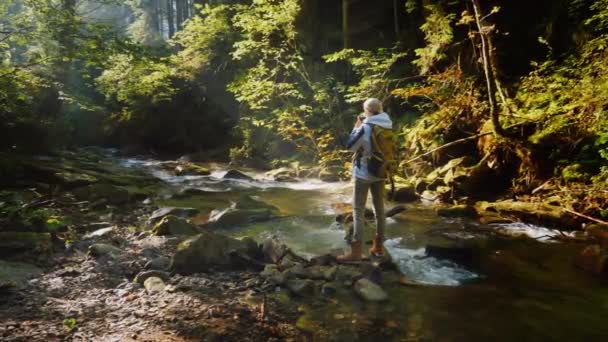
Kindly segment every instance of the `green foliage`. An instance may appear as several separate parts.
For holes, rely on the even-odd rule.
[[[446,58],[444,51],[453,41],[453,30],[451,24],[455,18],[454,14],[444,12],[440,5],[428,5],[424,7],[428,13],[426,17],[425,22],[420,28],[425,37],[426,47],[415,49],[415,53],[418,58],[413,62],[420,70],[420,74],[424,75],[430,72],[431,68],[438,62]]]
[[[393,66],[407,55],[406,53],[382,48],[375,51],[371,51],[347,49],[328,55],[324,56],[325,61],[331,63],[339,61],[345,61],[350,64],[358,77],[358,82],[348,87],[345,97],[346,101],[350,103],[356,103],[365,101],[368,97],[374,97],[385,100],[391,95],[391,91],[395,88],[399,80],[394,78],[390,73]]]
[[[64,319],[63,323],[67,330],[70,331],[74,330],[77,326],[77,320],[74,318],[67,318],[65,319]]]

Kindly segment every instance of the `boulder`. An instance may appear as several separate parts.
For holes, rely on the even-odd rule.
[[[366,278],[361,278],[355,282],[354,287],[355,292],[363,299],[370,302],[379,302],[388,300],[388,296],[386,292],[378,285]]]
[[[395,202],[406,203],[418,201],[419,197],[416,193],[416,189],[413,187],[400,187],[396,189],[395,188],[395,192],[392,196],[392,200],[397,201]]]
[[[297,176],[297,172],[294,170],[290,168],[286,167],[282,167],[277,169],[276,169],[266,172],[265,175],[275,180],[276,181],[281,181],[277,179],[283,177],[293,178]]]
[[[288,247],[277,239],[273,237],[274,238],[269,238],[264,241],[262,245],[262,252],[264,259],[264,261],[275,264],[278,264],[288,252]]]
[[[538,203],[532,202],[515,201],[507,200],[508,201],[490,202],[477,202],[475,206],[480,215],[484,215],[487,213],[508,217],[515,217],[524,222],[552,228],[565,228],[578,229],[581,227],[573,216],[564,211],[561,207],[539,202]]]
[[[470,205],[456,205],[451,207],[441,208],[437,209],[437,215],[444,217],[460,217],[477,218],[478,214],[476,208]]]
[[[302,297],[310,297],[315,295],[316,288],[315,284],[312,280],[304,279],[292,279],[287,281],[286,286],[294,295]]]
[[[145,280],[144,285],[145,288],[148,293],[156,293],[164,291],[166,286],[164,282],[161,278],[155,277],[150,277]]]
[[[88,254],[93,257],[100,258],[98,257],[108,256],[114,258],[120,255],[122,251],[121,249],[112,245],[102,243],[94,244],[88,247]]]
[[[52,248],[51,233],[21,232],[9,232],[0,232],[0,255],[9,255],[15,253],[29,251],[39,253],[43,253],[51,251]]]
[[[199,210],[195,208],[179,207],[164,207],[154,211],[150,216],[147,221],[148,224],[153,224],[158,221],[167,216],[171,215],[179,217],[186,218],[194,216],[198,214]]]
[[[340,173],[343,169],[340,167],[334,166],[332,167],[327,167],[322,169],[319,173],[319,179],[325,182],[336,182],[340,181]]]
[[[78,187],[84,186],[98,182],[98,179],[94,176],[83,173],[77,172],[62,171],[54,173],[54,181],[60,184],[65,188],[70,189]]]
[[[597,276],[608,277],[608,255],[607,251],[602,249],[601,245],[591,245],[584,248],[579,255],[576,260],[576,265],[583,270],[589,273]]]
[[[446,259],[465,266],[471,267],[477,259],[478,253],[473,247],[461,246],[448,246],[430,245],[425,246],[425,252],[427,256],[432,257],[439,259]]]
[[[224,174],[223,179],[233,179],[244,180],[253,181],[254,179],[240,171],[233,169],[227,171],[225,175]]]
[[[178,176],[185,176],[194,175],[207,176],[211,174],[211,172],[207,168],[191,163],[183,163],[181,164],[176,166],[174,170],[174,173]]]
[[[158,270],[162,271],[166,270],[170,267],[171,261],[169,258],[161,256],[153,259],[147,262],[144,267],[147,270]]]
[[[254,258],[258,257],[258,248],[254,241],[250,239],[239,240],[211,232],[204,232],[181,243],[172,259],[171,265],[171,269],[181,274],[189,274],[205,272],[211,269],[234,269],[245,268],[252,265],[244,262],[244,258]]]
[[[42,270],[33,265],[19,262],[11,262],[0,260],[0,289],[7,288],[13,288],[20,289],[26,286],[28,280],[42,273]]]
[[[242,209],[229,208],[219,211],[215,210],[210,213],[209,224],[214,225],[212,226],[225,228],[237,226],[255,222],[265,221],[273,218],[274,216],[271,210],[267,209]]]
[[[186,220],[172,215],[168,215],[161,219],[153,228],[153,233],[158,236],[169,235],[194,235],[198,233],[197,228],[193,224]]]
[[[92,202],[100,200],[105,200],[111,204],[117,205],[125,203],[130,200],[130,195],[128,191],[110,184],[107,184],[93,184],[77,188],[72,191],[75,197],[80,200],[86,200]]]
[[[232,206],[232,208],[237,209],[245,209],[249,210],[254,209],[267,209],[276,212],[280,211],[276,207],[266,203],[253,197],[249,195],[242,195]]]
[[[293,183],[298,182],[298,180],[294,177],[286,175],[280,175],[273,178],[276,182]]]
[[[280,272],[280,271],[276,265],[268,264],[260,274],[262,276],[267,279],[272,283],[276,285],[281,285],[285,283],[287,279],[288,275],[285,273]]]

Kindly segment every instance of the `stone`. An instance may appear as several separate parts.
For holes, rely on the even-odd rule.
[[[322,169],[319,173],[319,179],[325,182],[336,182],[340,181],[340,173],[343,169],[340,167],[334,166],[332,167],[327,167]]]
[[[603,250],[600,245],[589,245],[583,249],[579,255],[576,259],[576,265],[583,270],[587,272],[596,276],[608,277],[608,255],[607,251]]]
[[[279,182],[289,183],[293,183],[298,182],[298,179],[294,177],[286,175],[279,175],[274,178],[274,181]]]
[[[214,210],[210,215],[208,223],[217,227],[228,228],[256,222],[266,221],[273,218],[274,216],[271,210],[267,209],[242,209],[228,208],[223,210]]]
[[[83,236],[84,239],[88,239],[102,237],[110,235],[115,231],[115,227],[109,227],[105,228],[102,228],[94,231]]]
[[[194,235],[198,233],[197,228],[193,224],[188,221],[178,217],[170,215],[163,218],[154,226],[152,230],[154,234],[158,236],[169,235]]]
[[[337,292],[337,287],[335,284],[331,283],[326,283],[322,285],[321,290],[321,294],[324,296],[329,297],[334,296]]]
[[[112,245],[101,243],[91,245],[88,249],[88,253],[90,256],[98,258],[98,257],[107,256],[114,258],[121,254],[122,250],[119,248]]]
[[[186,218],[194,216],[198,214],[199,210],[195,208],[181,207],[164,207],[154,211],[149,217],[147,221],[148,224],[153,224],[158,221],[167,216],[171,215],[179,217]]]
[[[20,262],[12,262],[0,260],[0,289],[5,288],[23,289],[27,284],[28,280],[42,273],[42,270],[33,265]]]
[[[274,238],[269,238],[264,241],[262,245],[262,252],[265,261],[271,263],[275,264],[279,263],[288,251],[288,247],[284,244],[282,244],[278,239]]]
[[[54,174],[55,181],[61,184],[66,188],[74,188],[91,184],[98,182],[98,179],[95,177],[84,173],[64,171],[62,171]]]
[[[150,270],[152,271],[147,271],[141,272],[137,274],[133,281],[134,283],[143,284],[144,284],[147,279],[153,277],[159,278],[163,280],[169,280],[170,278],[170,274],[166,272],[155,270]]]
[[[156,293],[164,291],[164,290],[166,286],[164,282],[161,278],[155,277],[150,277],[145,280],[144,285],[145,288],[148,293]]]
[[[355,282],[354,287],[355,292],[363,299],[370,302],[379,302],[388,300],[388,296],[386,292],[378,285],[366,278],[361,278]]]
[[[158,270],[162,271],[166,270],[170,267],[171,261],[169,258],[165,257],[157,257],[147,262],[144,267],[147,270]]]
[[[244,262],[243,258],[237,257],[240,255],[251,258],[256,258],[258,254],[257,244],[252,244],[250,239],[239,240],[215,233],[206,231],[191,238],[190,238],[178,245],[177,250],[172,259],[170,268],[176,272],[182,274],[189,274],[205,272],[212,268],[217,269],[243,269],[252,265]]]
[[[51,233],[21,232],[9,232],[0,232],[0,256],[5,255],[9,255],[20,252],[30,252],[43,253],[50,252],[52,249]]]
[[[72,192],[78,200],[93,202],[101,200],[104,200],[111,204],[117,205],[127,203],[130,199],[130,193],[126,190],[110,184],[105,184],[97,183],[74,189]]]
[[[441,208],[437,209],[437,215],[444,217],[458,217],[477,218],[478,214],[476,208],[470,205],[457,205],[449,207]]]
[[[268,264],[267,266],[266,264],[264,271],[263,271],[259,274],[264,277],[269,280],[269,281],[275,285],[281,285],[285,283],[287,279],[287,274],[280,272],[277,266],[276,265]]]
[[[452,261],[458,264],[471,267],[477,258],[477,253],[472,247],[462,246],[448,246],[430,245],[425,246],[425,252],[427,256],[432,257],[439,259],[443,259]]]
[[[175,167],[174,172],[177,176],[187,176],[191,175],[206,176],[210,175],[212,173],[206,168],[192,163],[186,162],[183,163]]]
[[[233,203],[232,208],[237,209],[253,210],[258,209],[266,209],[270,210],[274,212],[280,211],[276,207],[266,203],[253,197],[249,195],[242,195],[237,201]]]
[[[558,228],[562,229],[567,228],[575,230],[581,228],[575,217],[567,213],[560,207],[538,202],[538,203],[518,201],[507,200],[496,202],[478,202],[474,205],[481,216],[487,213],[508,217],[515,217],[524,222],[538,225],[550,228]]]
[[[405,203],[414,202],[420,199],[419,198],[419,197],[416,193],[416,189],[413,187],[408,187],[402,187],[395,189],[395,193],[393,194],[392,199],[396,202]]]
[[[224,174],[223,179],[233,179],[244,180],[253,181],[254,179],[240,171],[233,169],[227,171],[225,175]]]
[[[306,280],[298,279],[292,279],[287,281],[286,286],[294,295],[302,297],[310,297],[315,295],[315,284],[312,280],[304,279]]]

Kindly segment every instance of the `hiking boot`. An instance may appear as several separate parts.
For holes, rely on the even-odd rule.
[[[362,258],[362,244],[360,241],[356,241],[351,243],[351,249],[350,253],[348,253],[341,255],[337,257],[338,262],[345,262],[360,261]]]
[[[385,252],[383,245],[382,240],[378,235],[376,235],[373,240],[373,244],[371,248],[369,250],[369,254],[371,255],[380,256],[384,256]]]

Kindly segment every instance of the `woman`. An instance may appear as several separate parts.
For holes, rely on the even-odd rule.
[[[353,203],[354,229],[350,252],[337,257],[339,261],[357,261],[362,259],[362,243],[364,224],[364,216],[368,191],[371,190],[376,224],[376,232],[370,254],[382,255],[384,250],[382,244],[384,237],[385,218],[384,209],[384,179],[377,177],[367,168],[372,154],[372,144],[371,140],[372,126],[376,125],[386,129],[392,129],[392,122],[387,113],[383,112],[382,102],[375,98],[370,98],[363,103],[364,117],[359,116],[351,133],[346,147],[353,152],[358,152],[353,162],[353,178],[354,182]]]

